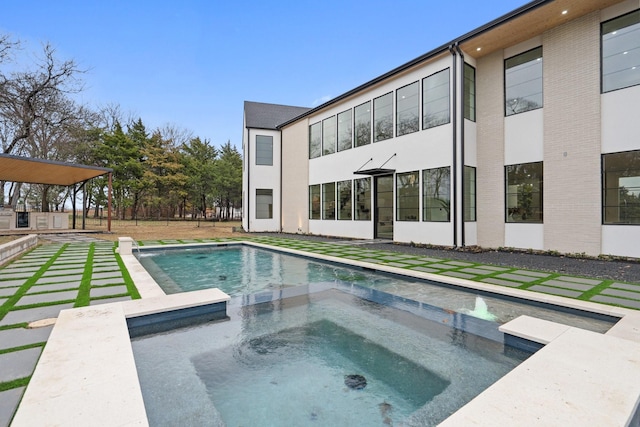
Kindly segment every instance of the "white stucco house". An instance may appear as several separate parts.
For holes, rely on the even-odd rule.
[[[244,162],[243,227],[248,231],[276,231],[451,246],[509,247],[563,252],[640,257],[640,0],[536,0],[460,37],[312,109],[245,101],[243,142]]]

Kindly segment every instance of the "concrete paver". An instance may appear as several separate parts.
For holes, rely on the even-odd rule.
[[[2,330],[0,330],[0,350],[3,350],[16,347],[43,342],[47,340],[54,325],[51,326],[38,328],[17,328]]]
[[[38,359],[42,350],[42,346],[13,352],[0,354],[0,366],[4,367],[0,371],[0,382],[6,382],[30,376],[32,374]]]
[[[75,282],[68,282],[52,284],[36,285],[32,286],[27,292],[27,294],[39,293],[40,292],[61,291],[63,290],[78,289],[81,284],[80,280]]]
[[[57,317],[59,312],[64,309],[73,308],[74,304],[72,303],[67,303],[63,304],[59,304],[48,306],[27,309],[15,310],[10,311],[0,322],[0,326],[10,325],[27,322],[30,322],[38,320]]]
[[[583,292],[565,289],[539,285],[535,285],[528,288],[528,289],[533,291],[568,297],[575,298],[579,297]]]
[[[575,290],[584,292],[592,289],[594,285],[589,285],[580,283],[564,281],[563,280],[551,279],[553,280],[548,280],[541,283],[542,285],[558,287],[562,288]]]
[[[0,427],[8,427],[12,417],[19,402],[24,392],[25,387],[20,387],[0,392]]]
[[[90,295],[92,298],[105,296],[112,295],[123,294],[128,292],[127,287],[123,285],[124,286],[114,286],[96,287],[92,287],[90,291]]]
[[[82,274],[78,275],[64,275],[49,277],[44,277],[37,280],[35,284],[41,284],[60,283],[78,281],[82,280]]]
[[[640,301],[632,300],[602,295],[596,295],[590,299],[591,301],[604,303],[621,305],[621,306],[635,309],[640,310]]]
[[[19,280],[0,280],[0,288],[9,287],[17,287],[22,286],[25,282],[26,284],[26,279],[21,279]]]
[[[62,291],[39,294],[27,295],[21,297],[16,304],[16,307],[27,305],[46,303],[54,302],[58,301],[75,300],[78,294],[78,290],[71,290],[67,291]]]

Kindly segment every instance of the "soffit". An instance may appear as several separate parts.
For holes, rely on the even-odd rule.
[[[20,182],[27,183],[69,186],[76,183],[85,181],[112,171],[110,168],[106,168],[53,161],[0,154],[0,181]]]
[[[620,0],[559,0],[543,3],[524,13],[518,15],[500,24],[501,18],[477,30],[477,36],[470,32],[470,37],[460,43],[461,48],[469,55],[476,59],[500,49],[506,48],[540,35],[550,29],[595,11],[620,3]],[[561,13],[566,10],[566,15]]]

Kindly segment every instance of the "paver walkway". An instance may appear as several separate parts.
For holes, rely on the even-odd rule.
[[[96,241],[81,243],[57,243],[40,246],[17,260],[0,269],[0,427],[8,426],[50,333],[53,325],[29,328],[30,322],[57,317],[60,310],[70,308],[125,300],[140,297],[114,251],[114,245],[110,242]]]
[[[56,317],[62,309],[140,298],[112,243],[83,238],[81,242],[66,243],[62,240],[39,247],[0,269],[0,427],[8,426],[53,326],[28,328],[29,322]],[[372,249],[364,242],[339,241],[335,242],[314,241],[275,237],[237,238],[140,241],[140,246],[249,240],[270,245],[341,258],[392,266],[400,268],[539,292],[636,309],[640,309],[640,283],[629,283],[477,263],[394,252],[391,244],[388,250]]]

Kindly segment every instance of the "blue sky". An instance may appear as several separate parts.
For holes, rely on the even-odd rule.
[[[164,1],[33,0],[4,2],[0,22],[0,31],[24,42],[24,52],[37,53],[44,41],[56,47],[59,59],[72,59],[89,72],[84,75],[85,88],[80,101],[94,107],[118,103],[122,110],[142,119],[149,129],[170,125],[189,130],[219,146],[228,140],[241,149],[243,100],[312,107],[343,93],[525,4],[526,0],[498,0],[489,2],[466,0],[451,2],[425,0],[309,1],[188,0]]]

